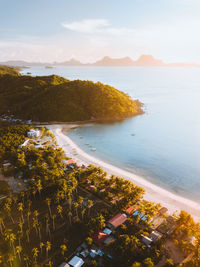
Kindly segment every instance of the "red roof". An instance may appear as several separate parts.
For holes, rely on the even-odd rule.
[[[111,224],[112,224],[114,228],[116,228],[126,221],[127,219],[126,215],[124,214],[119,213],[119,214],[116,215],[107,222]]]
[[[67,166],[68,165],[72,164],[76,164],[76,162],[72,159],[70,159],[66,161]]]
[[[126,213],[128,214],[132,214],[135,210],[136,212],[136,208],[133,206],[129,206],[131,207],[127,208]]]
[[[95,243],[100,246],[102,245],[105,240],[108,236],[109,235],[101,231],[97,231],[99,232],[93,234],[91,237],[93,239],[94,243]]]

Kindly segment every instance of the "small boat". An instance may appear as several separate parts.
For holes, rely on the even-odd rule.
[[[94,152],[96,151],[96,148],[91,148],[91,151]]]
[[[46,69],[52,69],[54,67],[50,66],[45,66]]]
[[[83,139],[83,136],[80,136],[80,139]]]
[[[131,136],[135,136],[135,134],[131,134]]]
[[[87,146],[91,145],[89,143],[85,143],[86,147]]]

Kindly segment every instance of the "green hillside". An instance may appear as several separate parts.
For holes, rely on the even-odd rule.
[[[10,67],[2,65],[0,65],[0,75],[4,75],[7,74],[11,75],[15,75],[19,76],[21,74],[18,72],[19,68],[15,67]]]
[[[138,100],[134,101],[126,94],[108,85],[105,85],[100,82],[96,83],[89,81],[85,81],[77,80],[71,81],[55,75],[49,76],[37,77],[17,75],[10,75],[10,69],[9,71],[9,75],[0,75],[0,114],[4,114],[8,109],[19,118],[26,119],[31,119],[35,121],[77,121],[95,119],[93,120],[121,119],[140,114],[142,113],[141,104]]]

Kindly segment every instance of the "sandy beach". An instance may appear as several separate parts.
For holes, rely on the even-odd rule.
[[[180,210],[184,210],[191,214],[196,221],[200,221],[200,204],[190,200],[174,194],[162,188],[155,185],[144,179],[144,178],[122,169],[102,161],[86,153],[75,144],[67,135],[63,134],[63,131],[67,131],[71,128],[78,127],[79,125],[72,124],[66,125],[47,125],[46,128],[50,129],[55,136],[58,144],[65,152],[67,156],[73,158],[77,163],[80,167],[82,164],[87,165],[92,164],[100,167],[105,170],[108,174],[108,176],[113,174],[114,175],[119,176],[131,181],[137,185],[142,187],[146,190],[145,199],[159,203],[164,206],[167,207],[171,214]]]

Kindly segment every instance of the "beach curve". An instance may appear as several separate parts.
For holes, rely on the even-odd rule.
[[[59,146],[64,150],[67,156],[73,158],[77,163],[80,167],[83,163],[85,166],[92,164],[100,167],[110,175],[114,175],[122,177],[125,179],[129,180],[135,184],[144,188],[146,192],[144,198],[147,200],[155,202],[167,207],[170,213],[179,212],[180,210],[184,210],[192,215],[195,221],[200,221],[200,205],[196,202],[177,195],[158,186],[148,181],[142,177],[131,172],[127,171],[105,162],[90,155],[85,152],[72,141],[68,136],[63,133],[63,129],[68,130],[75,127],[80,126],[76,124],[65,125],[47,125],[46,127],[51,130],[55,137]]]

